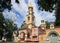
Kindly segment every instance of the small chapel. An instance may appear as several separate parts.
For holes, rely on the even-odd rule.
[[[60,27],[57,26],[56,28],[54,25],[54,23],[50,23],[50,25],[49,29],[46,29],[46,24],[43,18],[41,21],[41,24],[38,28],[35,24],[35,18],[33,9],[34,9],[32,5],[29,5],[28,8],[28,12],[27,13],[29,14],[26,15],[25,20],[21,26],[21,27],[18,32],[18,37],[17,34],[14,32],[13,31],[14,40],[12,41],[17,42],[33,42],[46,41],[53,41],[51,40],[56,41],[60,41]]]

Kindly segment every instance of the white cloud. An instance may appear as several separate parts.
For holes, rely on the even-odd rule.
[[[6,19],[7,18],[8,18],[14,21],[17,19],[16,16],[16,14],[10,11],[9,13],[8,10],[5,10],[3,13]]]

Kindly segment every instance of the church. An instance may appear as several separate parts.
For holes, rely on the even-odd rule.
[[[30,5],[28,7],[28,13],[27,11],[28,15],[27,13],[25,20],[22,25],[18,32],[18,37],[17,34],[14,32],[13,31],[14,40],[12,41],[17,42],[35,42],[48,41],[60,41],[60,27],[56,26],[57,27],[54,27],[54,23],[50,23],[50,28],[48,29],[46,29],[46,24],[43,18],[41,21],[41,24],[38,28],[35,24],[35,18],[34,14],[33,7],[34,6]]]

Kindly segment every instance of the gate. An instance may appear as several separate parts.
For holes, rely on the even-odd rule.
[[[51,42],[57,42],[58,40],[59,35],[58,34],[57,32],[53,31],[54,32],[50,32],[48,36],[48,40]]]

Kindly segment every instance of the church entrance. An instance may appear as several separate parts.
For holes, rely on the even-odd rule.
[[[26,33],[22,32],[20,34],[20,39],[23,40],[25,39],[25,34]]]
[[[57,42],[58,41],[58,37],[59,37],[58,33],[54,31],[55,32],[50,32],[48,36],[49,41],[53,42]]]

